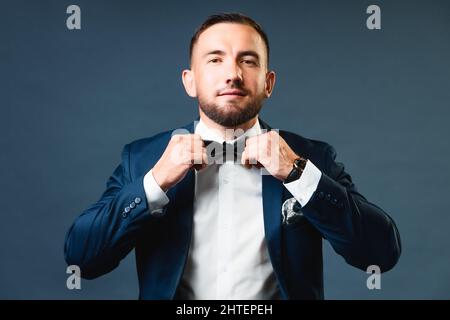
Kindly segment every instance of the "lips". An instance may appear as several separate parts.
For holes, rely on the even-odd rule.
[[[246,96],[246,93],[243,91],[235,89],[231,89],[233,90],[225,90],[219,93],[219,96],[224,96],[228,95],[233,96]]]

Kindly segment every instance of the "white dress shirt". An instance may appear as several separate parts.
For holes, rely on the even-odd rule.
[[[261,169],[254,168],[248,169],[231,161],[220,164],[213,164],[200,171],[195,172],[194,219],[192,240],[187,262],[179,289],[180,297],[188,299],[276,299],[279,295],[278,288],[265,241],[264,228]],[[316,188],[321,177],[321,172],[309,160],[301,176],[298,180],[284,185],[302,206],[306,205]],[[150,212],[159,212],[170,200],[156,182],[150,170],[144,177],[144,187]],[[195,133],[199,134],[203,140],[210,140],[222,143],[224,139],[209,128],[200,120],[195,129]],[[260,124],[257,120],[255,125],[236,140],[261,134]]]

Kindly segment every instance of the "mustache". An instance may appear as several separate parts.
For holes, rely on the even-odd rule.
[[[226,92],[233,91],[239,91],[239,93],[243,95],[247,95],[249,94],[248,90],[241,85],[239,84],[234,84],[230,86],[226,86],[222,88],[217,91],[217,95],[221,95]]]

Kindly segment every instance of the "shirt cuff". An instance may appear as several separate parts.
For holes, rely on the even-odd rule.
[[[151,170],[144,176],[143,183],[144,189],[147,200],[149,211],[153,214],[157,213],[161,213],[163,208],[169,203],[169,199],[166,194],[161,188],[155,180]]]
[[[308,160],[304,169],[299,179],[285,184],[284,185],[288,190],[300,204],[303,208],[306,205],[316,190],[322,175],[322,173],[312,162]]]

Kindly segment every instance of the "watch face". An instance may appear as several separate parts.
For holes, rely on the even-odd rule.
[[[285,183],[288,183],[297,180],[300,176],[301,173],[298,169],[294,168],[293,168],[291,172],[289,174],[285,181]]]
[[[306,165],[307,160],[305,159],[299,158],[301,159],[296,159],[294,163],[295,163],[295,164],[299,169],[303,171]]]

